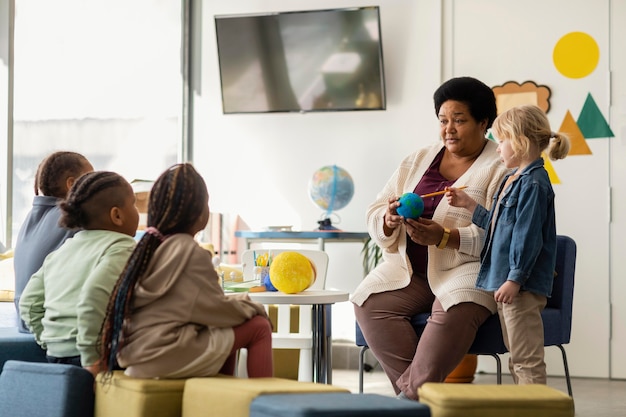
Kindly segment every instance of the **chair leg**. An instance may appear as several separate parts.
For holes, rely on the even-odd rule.
[[[559,344],[560,345],[556,345],[561,351],[563,359],[564,366],[564,370],[566,378],[567,387],[569,396],[573,397],[572,387],[571,382],[569,371],[568,363],[565,350],[563,346]]]
[[[235,372],[234,376],[242,378],[248,378],[247,371],[247,364],[246,366],[247,358],[247,348],[242,348],[237,351],[236,358]]]
[[[365,352],[370,348],[367,346],[362,346],[359,356],[359,393],[363,393],[364,379],[364,358]]]
[[[498,354],[494,353],[487,353],[484,355],[489,355],[493,357],[496,361],[496,368],[497,384],[500,385],[502,384],[502,367],[501,360]]]

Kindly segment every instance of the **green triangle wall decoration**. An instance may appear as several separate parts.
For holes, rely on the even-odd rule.
[[[606,120],[602,114],[591,94],[589,93],[586,99],[578,119],[577,124],[583,135],[586,139],[615,137]]]

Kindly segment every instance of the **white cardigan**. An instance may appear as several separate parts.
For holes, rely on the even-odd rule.
[[[440,140],[432,146],[418,151],[405,158],[367,211],[368,232],[373,239],[383,250],[383,258],[380,264],[365,277],[351,297],[351,301],[359,306],[363,304],[370,294],[400,289],[408,286],[412,272],[411,264],[406,253],[406,229],[404,225],[395,229],[391,236],[385,236],[383,229],[384,219],[389,198],[413,191],[415,187],[443,146]],[[460,236],[460,246],[459,250],[448,248],[441,250],[432,245],[428,247],[428,281],[433,292],[445,310],[454,305],[464,302],[473,302],[488,308],[493,314],[496,310],[496,304],[491,294],[479,289],[475,288],[476,278],[479,270],[484,231],[471,223],[471,212],[464,209],[452,207],[448,204],[447,199],[443,198],[434,212],[433,221],[452,229],[458,229]],[[469,186],[465,191],[480,204],[489,208],[500,183],[508,171],[502,164],[496,151],[497,145],[491,141],[487,141],[483,151],[466,172],[455,182],[454,186]]]

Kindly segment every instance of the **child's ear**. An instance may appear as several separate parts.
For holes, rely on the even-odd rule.
[[[65,182],[66,190],[66,194],[67,194],[75,182],[76,181],[76,177],[72,176],[68,176],[70,177],[67,177]]]
[[[119,207],[115,206],[110,209],[110,218],[113,224],[117,226],[123,226],[124,221],[123,214]]]

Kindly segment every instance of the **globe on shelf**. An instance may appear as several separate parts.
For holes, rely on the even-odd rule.
[[[321,168],[315,171],[308,187],[309,195],[314,204],[325,211],[323,215],[323,219],[318,221],[319,226],[318,230],[338,230],[332,224],[330,217],[332,213],[345,207],[351,200],[354,194],[354,183],[349,173],[344,169],[335,165],[329,165]]]

